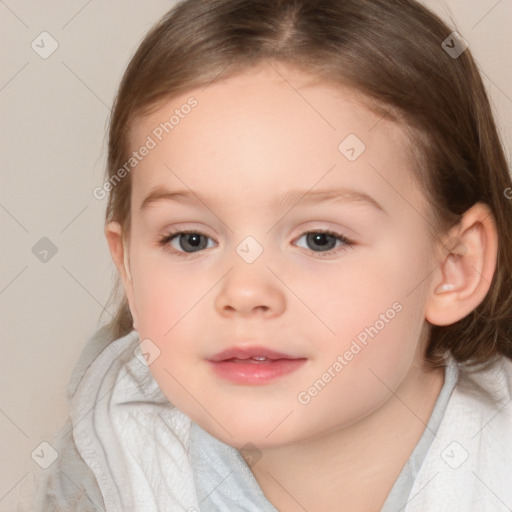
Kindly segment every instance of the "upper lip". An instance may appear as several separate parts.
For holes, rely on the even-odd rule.
[[[216,362],[237,358],[238,359],[248,359],[252,357],[258,357],[258,356],[273,360],[282,359],[303,359],[287,354],[278,352],[265,347],[257,346],[237,347],[235,346],[218,353],[208,359],[211,361]]]

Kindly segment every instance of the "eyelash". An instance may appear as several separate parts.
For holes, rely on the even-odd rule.
[[[307,251],[311,254],[318,255],[321,257],[331,256],[341,251],[352,248],[355,244],[353,241],[340,234],[330,230],[313,230],[302,233],[298,239],[302,238],[302,236],[309,234],[327,234],[333,236],[338,241],[340,241],[344,244],[339,248],[324,252],[320,251],[320,252],[309,250]],[[207,238],[211,238],[206,235],[198,231],[184,231],[176,230],[162,236],[158,239],[158,246],[162,246],[164,250],[174,255],[181,257],[189,257],[197,253],[190,253],[178,251],[170,248],[169,242],[179,235],[194,234],[205,236]]]

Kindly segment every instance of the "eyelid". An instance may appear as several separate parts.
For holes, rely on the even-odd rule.
[[[299,232],[299,235],[309,232],[331,232],[337,235],[342,236],[352,241],[354,241],[361,236],[359,232],[346,226],[346,225],[335,221],[319,220],[314,220],[302,223],[299,230],[294,230],[294,232]]]

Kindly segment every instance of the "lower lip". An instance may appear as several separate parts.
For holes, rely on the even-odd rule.
[[[298,369],[306,362],[306,359],[280,359],[276,360],[268,360],[268,362],[253,363],[235,362],[227,360],[223,361],[209,361],[215,373],[222,378],[237,384],[243,384],[254,385],[263,384],[289,374]]]

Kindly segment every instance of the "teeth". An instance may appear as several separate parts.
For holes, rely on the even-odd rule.
[[[242,359],[234,358],[229,361],[231,361],[239,363],[244,363],[249,362],[251,361],[260,363],[265,362],[271,360],[263,356],[253,356],[253,357]]]

